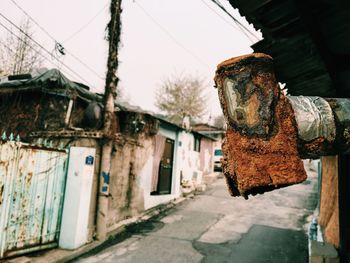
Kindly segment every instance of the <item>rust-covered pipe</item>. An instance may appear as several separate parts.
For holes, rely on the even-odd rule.
[[[325,99],[318,97],[300,97],[285,96],[277,83],[274,73],[272,58],[268,55],[256,53],[227,60],[218,65],[215,80],[218,91],[222,109],[228,125],[226,136],[222,146],[224,156],[223,161],[223,168],[231,194],[235,196],[241,195],[246,197],[250,194],[262,193],[277,188],[301,182],[306,179],[306,175],[301,158],[342,153],[349,150],[350,126],[350,101],[346,99]]]
[[[320,156],[342,154],[348,154],[350,150],[350,99],[332,98],[293,96],[287,96],[288,99],[292,106],[298,129],[298,149],[299,153],[302,158],[315,158]]]

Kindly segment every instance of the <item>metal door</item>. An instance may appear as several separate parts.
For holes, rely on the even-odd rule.
[[[0,142],[0,184],[1,188],[0,217],[0,258],[28,252],[50,247],[57,246],[62,209],[66,176],[66,170],[68,155],[66,151],[61,150],[36,147],[17,142]]]
[[[161,194],[170,194],[171,192],[172,175],[173,167],[174,142],[175,141],[167,138],[165,144],[163,155],[160,164],[158,183],[158,193]]]

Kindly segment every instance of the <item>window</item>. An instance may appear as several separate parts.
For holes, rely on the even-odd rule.
[[[199,152],[200,152],[200,141],[201,143],[200,137],[195,136],[194,139],[194,151]]]
[[[216,156],[222,156],[222,150],[220,149],[215,149],[214,154]]]

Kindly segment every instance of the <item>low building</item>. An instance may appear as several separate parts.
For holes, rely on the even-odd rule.
[[[55,214],[55,220],[62,222],[61,234],[70,235],[74,232],[88,232],[79,241],[64,247],[73,249],[92,240],[96,233],[96,219],[99,177],[102,176],[106,185],[109,189],[108,201],[107,230],[112,232],[127,220],[141,215],[145,210],[170,201],[201,184],[203,176],[212,172],[212,155],[215,139],[200,133],[186,130],[155,115],[123,102],[116,103],[116,121],[114,125],[116,132],[113,137],[112,165],[109,174],[101,173],[100,168],[100,159],[102,146],[106,136],[102,131],[103,96],[89,91],[88,86],[70,81],[60,71],[53,69],[34,76],[11,76],[1,79],[0,84],[0,132],[3,136],[3,144],[6,137],[16,137],[30,145],[50,145],[49,149],[70,149],[69,161],[70,165],[63,177],[68,175],[66,191],[60,198],[67,198],[62,211]],[[69,178],[70,175],[80,177],[87,171],[91,171],[91,194],[87,190]],[[85,212],[86,230],[77,231],[83,224],[64,219],[66,206],[70,206],[70,210],[80,214],[75,217],[80,219]],[[18,207],[13,207],[17,211],[23,227],[28,223],[23,219],[34,220],[31,209],[18,210]],[[28,251],[27,244],[20,247],[13,246],[10,251],[4,251],[0,256]],[[50,244],[51,248],[63,240],[67,243],[70,238],[60,236],[58,230],[57,237]],[[32,250],[40,249],[45,243],[32,244],[28,241]],[[36,180],[28,182],[29,189],[36,188]],[[71,224],[78,226],[75,230],[71,230]],[[1,227],[6,228],[6,221]],[[81,168],[76,160],[80,160]]]

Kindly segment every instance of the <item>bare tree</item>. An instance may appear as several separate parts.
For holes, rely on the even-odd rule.
[[[26,73],[31,72],[35,68],[40,67],[42,63],[42,59],[39,53],[37,48],[35,51],[32,47],[31,38],[33,34],[29,20],[25,20],[27,21],[22,22],[20,26],[22,32],[18,33],[18,37],[12,34],[8,33],[4,38],[0,38],[0,75],[5,75]]]
[[[205,89],[204,80],[200,78],[191,76],[176,75],[163,81],[156,93],[156,106],[161,112],[165,113],[170,121],[180,124],[185,116],[188,116],[193,119],[200,118],[207,112],[207,96],[205,93]]]

